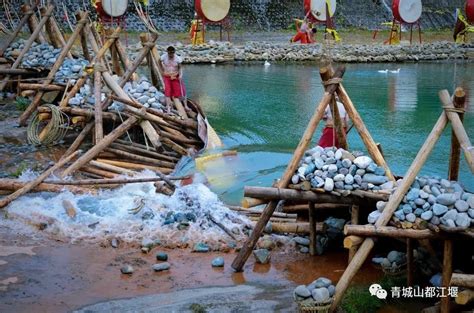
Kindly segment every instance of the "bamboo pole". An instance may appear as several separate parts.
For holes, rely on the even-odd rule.
[[[147,178],[125,178],[103,179],[89,179],[79,180],[67,181],[57,180],[45,181],[46,183],[54,186],[57,185],[75,186],[88,185],[114,185],[134,183],[142,183],[151,182],[162,181],[162,179],[158,177],[151,177]],[[176,178],[172,177],[167,178],[174,180],[180,180],[177,178],[183,178],[181,177]]]
[[[455,286],[469,288],[474,288],[474,275],[472,274],[467,274],[453,273],[450,279],[450,285]]]
[[[170,148],[183,156],[189,155],[188,154],[187,150],[180,145],[174,142],[168,138],[162,138],[162,143]]]
[[[74,107],[64,107],[59,109],[62,110],[60,111],[73,115],[77,115],[85,117],[88,120],[94,117],[95,112],[87,109],[85,109]],[[109,112],[102,112],[102,117],[105,119],[115,122],[121,122],[121,120],[117,114]],[[41,106],[42,107],[38,107],[37,111],[40,113],[50,113],[51,109],[50,108]],[[125,114],[121,116],[128,117],[130,116],[126,114]]]
[[[123,161],[104,159],[99,158],[98,161],[101,162],[121,167],[128,168],[126,169],[143,170],[148,169],[153,171],[156,173],[170,174],[173,170],[172,169],[159,167],[148,165]]]
[[[38,72],[33,70],[27,69],[8,68],[1,68],[0,71],[0,75],[22,75],[37,74]]]
[[[89,173],[95,174],[105,178],[109,178],[111,179],[116,177],[117,175],[116,173],[112,173],[108,171],[101,169],[95,168],[91,166],[87,166],[86,164],[86,166],[82,166],[79,171],[83,171]]]
[[[95,65],[94,68],[94,95],[95,99],[94,112],[94,119],[95,141],[98,142],[102,140],[104,135],[103,128],[103,120],[102,116],[103,116],[101,101],[101,79],[103,67],[100,65]]]
[[[399,204],[414,181],[420,170],[426,161],[432,150],[435,144],[438,140],[447,124],[447,117],[443,112],[437,122],[405,175],[400,185],[392,195],[389,200],[384,210],[374,226],[378,227],[387,225],[393,214],[398,207]],[[331,306],[331,311],[334,312],[341,300],[343,295],[351,281],[366,259],[374,245],[374,241],[370,238],[366,238],[358,250],[353,259],[341,277],[337,285],[333,303]],[[353,238],[352,241],[360,240],[361,239]]]
[[[411,229],[403,229],[391,226],[379,226],[377,227],[373,225],[345,225],[344,230],[344,235],[351,235],[367,237],[378,237],[401,238],[405,238],[421,240],[422,239],[431,239],[440,238],[439,234],[428,229],[419,230]]]
[[[132,176],[136,174],[136,172],[123,168],[100,162],[92,160],[88,162],[90,163],[89,164],[96,167],[100,169],[106,170],[110,172],[114,172],[119,174],[128,175]]]
[[[120,140],[116,140],[111,146],[113,148],[124,150],[141,154],[146,156],[155,158],[175,163],[179,161],[178,159],[154,152],[150,150],[146,150],[146,146],[145,148],[138,147],[134,145],[130,145],[130,143],[127,143]]]
[[[55,192],[59,193],[67,190],[75,194],[86,194],[91,192],[91,190],[86,188],[77,187],[71,186],[63,187],[65,186],[59,186],[55,184],[47,183],[49,182],[45,181],[36,186],[30,191],[37,192]],[[13,179],[0,179],[0,190],[10,191],[14,192],[26,186],[29,183],[20,181]]]
[[[137,161],[150,164],[160,166],[158,167],[163,167],[173,169],[175,165],[174,163],[165,161],[158,160],[151,158],[145,157],[117,149],[110,148],[106,148],[105,151],[113,153],[117,155],[118,156]]]
[[[449,180],[458,180],[460,162],[460,158],[461,148],[459,142],[456,137],[454,130],[452,130],[451,135],[451,147],[449,163],[449,175],[448,173]],[[464,107],[466,95],[462,88],[458,87],[455,91],[454,96],[454,101],[453,101],[455,109],[463,109]],[[464,113],[458,113],[461,122],[463,122],[464,117]]]
[[[452,128],[461,147],[464,153],[465,158],[466,162],[470,168],[472,173],[474,173],[474,147],[470,141],[459,115],[451,110],[455,109],[451,102],[449,94],[447,90],[443,90],[438,94],[441,100],[447,116],[450,122],[451,122]]]
[[[299,222],[295,223],[272,223],[272,232],[275,233],[283,233],[304,234],[309,234],[310,230],[310,224],[306,222]],[[315,224],[316,226],[315,231],[316,229],[316,233],[325,233],[327,228],[326,224],[325,224],[321,222]]]
[[[16,38],[23,28],[23,27],[28,20],[31,15],[34,14],[34,10],[36,9],[36,2],[31,8],[30,6],[25,4],[21,6],[21,10],[23,14],[23,16],[17,26],[15,30],[6,40],[0,49],[0,56],[4,56],[3,55],[5,51]]]
[[[71,174],[75,171],[94,158],[98,154],[112,143],[116,139],[124,134],[130,128],[138,122],[137,118],[133,117],[129,117],[127,120],[102,139],[101,141],[97,142],[95,146],[90,149],[67,169],[61,173],[59,177],[63,178],[64,177]]]
[[[82,19],[78,23],[75,30],[69,39],[65,47],[61,51],[55,63],[49,73],[47,77],[43,82],[44,85],[50,84],[53,80],[56,73],[59,69],[79,34],[82,29],[87,22],[88,12],[82,14]],[[19,118],[19,125],[24,126],[27,120],[40,103],[40,101],[44,93],[40,90],[35,96],[31,103],[28,107]]]
[[[39,176],[32,181],[31,181],[21,188],[16,191],[10,195],[5,197],[0,200],[0,209],[3,208],[16,199],[21,196],[28,192],[37,186],[50,175],[56,170],[62,167],[63,165],[72,160],[82,152],[79,150],[74,153],[68,157],[64,159],[59,161],[53,166],[45,171]]]
[[[442,287],[448,288],[450,284],[452,272],[452,262],[453,246],[451,240],[448,239],[444,241],[443,261],[442,276]],[[450,313],[450,297],[441,297],[441,313]]]
[[[45,24],[47,20],[52,14],[54,8],[53,6],[49,6],[46,12],[46,14],[41,20],[38,25],[38,29],[37,27],[32,34],[26,42],[25,41],[24,47],[17,58],[16,59],[14,63],[12,64],[11,69],[17,69],[26,53],[31,47],[31,46],[40,33],[42,28]],[[4,91],[3,90],[10,79],[10,75],[6,75],[0,83],[0,91]]]
[[[65,87],[63,86],[53,84],[43,85],[45,84],[31,83],[20,83],[19,85],[19,89],[26,90],[34,90],[53,91],[64,91]]]
[[[362,119],[356,109],[354,105],[341,83],[338,88],[337,93],[346,110],[348,114],[359,134],[362,140],[367,148],[368,152],[372,158],[376,163],[384,168],[386,172],[386,176],[391,180],[395,182],[396,181],[390,169],[372,137],[371,136]]]
[[[299,163],[310,143],[316,129],[323,116],[325,110],[331,100],[334,92],[337,88],[337,83],[328,87],[320,103],[317,107],[297,147],[291,160],[286,169],[284,174],[278,184],[279,189],[287,187],[291,179],[297,168]],[[268,203],[263,212],[262,217],[256,225],[250,237],[243,246],[237,257],[234,260],[232,264],[232,268],[237,271],[241,271],[257,242],[259,237],[273,212],[275,210],[278,201],[275,200]],[[338,78],[342,78],[345,68],[342,67],[337,70],[334,76]]]
[[[260,198],[272,200],[296,200],[311,201],[317,203],[339,203],[349,205],[358,202],[359,198],[354,196],[341,197],[334,195],[326,193],[317,193],[310,191],[302,191],[290,189],[277,188],[273,187],[262,187],[244,186],[244,196],[256,198]]]

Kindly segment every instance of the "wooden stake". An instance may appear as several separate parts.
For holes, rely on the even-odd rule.
[[[25,42],[24,47],[17,58],[16,59],[14,63],[12,64],[11,69],[17,69],[19,65],[20,65],[23,58],[28,51],[35,40],[39,35],[41,31],[41,29],[45,24],[47,20],[52,14],[54,8],[53,6],[49,6],[46,12],[46,15],[42,18],[37,27],[27,41]],[[4,91],[3,90],[10,79],[10,75],[6,75],[0,83],[0,91]]]
[[[53,166],[45,171],[39,176],[32,181],[28,183],[23,187],[12,194],[1,199],[0,202],[0,209],[3,208],[16,199],[21,196],[25,194],[37,186],[50,175],[56,170],[62,167],[63,165],[72,160],[82,152],[79,150],[68,157],[64,159],[59,161]]]
[[[44,85],[50,84],[53,80],[56,73],[59,69],[79,34],[82,29],[87,22],[88,12],[82,14],[82,19],[78,23],[75,30],[69,39],[66,45],[62,50],[55,63],[49,73],[47,77],[43,82]],[[44,93],[41,89],[35,96],[32,102],[19,118],[19,124],[22,126],[26,125],[27,120],[40,103],[40,101]]]
[[[107,147],[116,139],[123,135],[130,128],[138,122],[137,118],[133,117],[129,117],[127,120],[102,139],[101,141],[97,142],[95,146],[90,149],[74,163],[64,171],[63,171],[59,177],[62,178],[71,174],[83,166],[92,159],[103,150]]]
[[[452,257],[453,249],[451,240],[445,240],[444,243],[443,261],[442,278],[442,287],[448,288],[450,284],[452,272]],[[451,297],[447,296],[445,297],[441,297],[441,313],[450,313],[450,303]]]
[[[458,180],[460,162],[460,158],[461,148],[459,142],[456,137],[454,130],[452,130],[451,137],[451,147],[449,163],[449,175],[448,173],[449,180]],[[455,91],[454,96],[454,107],[458,109],[464,109],[465,100],[466,94],[462,88],[458,87]],[[464,113],[457,113],[462,124],[464,117]]]
[[[359,206],[357,205],[352,205],[351,212],[351,225],[358,225],[359,223]],[[358,246],[353,246],[355,247],[351,247],[349,250],[348,262],[350,263],[353,257],[357,251]]]
[[[337,93],[346,110],[348,114],[359,134],[362,140],[367,148],[369,154],[376,163],[381,166],[386,170],[386,175],[391,181],[396,181],[393,175],[384,158],[377,147],[376,143],[371,136],[363,121],[350,98],[342,85],[340,83]]]
[[[459,115],[451,110],[455,109],[451,102],[449,94],[447,90],[443,90],[438,94],[441,100],[445,109],[445,112],[450,122],[451,122],[452,128],[461,147],[464,153],[465,158],[466,162],[470,168],[472,173],[474,173],[474,147],[470,141]]]
[[[435,144],[438,140],[447,124],[447,116],[443,113],[439,118],[433,129],[424,143],[410,167],[406,173],[400,185],[391,196],[382,214],[376,222],[375,226],[378,227],[387,225],[393,214],[398,207],[401,201],[414,181],[424,163],[425,163]],[[340,279],[336,287],[336,291],[333,304],[331,306],[331,311],[334,312],[342,299],[343,295],[351,281],[366,259],[374,245],[372,238],[366,238],[357,252],[349,265]],[[353,238],[352,241],[360,240],[357,238]]]
[[[278,184],[278,188],[284,188],[288,186],[292,176],[295,172],[301,159],[303,156],[309,145],[317,127],[324,114],[326,108],[330,102],[337,85],[335,84],[328,87],[320,103],[317,107],[294,153],[292,160],[288,165],[282,178]],[[239,254],[234,260],[232,264],[232,268],[237,271],[241,271],[246,261],[252,252],[264,228],[276,207],[278,201],[274,200],[267,204],[261,218],[255,227],[250,237],[243,246]],[[340,67],[336,72],[335,77],[340,78],[344,75],[345,67]]]
[[[309,251],[311,256],[317,255],[316,254],[316,246],[317,242],[316,229],[316,212],[314,202],[309,202],[308,215],[309,213],[309,224],[310,242]]]
[[[94,91],[95,103],[94,107],[95,137],[96,143],[103,139],[104,134],[103,133],[102,105],[101,92],[101,79],[103,67],[100,65],[96,65],[94,68]]]

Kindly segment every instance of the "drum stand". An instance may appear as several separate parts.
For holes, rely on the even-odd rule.
[[[223,31],[226,31],[227,35],[227,41],[231,42],[230,41],[230,30],[231,26],[230,19],[227,17],[221,21],[217,22],[211,22],[202,17],[199,17],[199,19],[202,19],[202,31],[204,43],[206,41],[205,38],[205,33],[206,25],[215,25],[219,26],[220,34],[220,41],[223,41]]]
[[[399,29],[399,40],[401,43],[402,35],[402,25],[406,25],[409,26],[410,30],[410,45],[412,44],[413,36],[413,27],[415,24],[418,28],[419,40],[420,45],[422,43],[421,26],[419,20],[414,23],[410,23],[410,24],[398,21],[399,20],[393,19],[388,41],[388,42],[391,46],[393,36],[396,35],[396,34]]]

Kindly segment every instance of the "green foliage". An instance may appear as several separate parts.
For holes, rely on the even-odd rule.
[[[10,176],[18,178],[16,177],[19,177],[23,172],[23,171],[27,169],[28,167],[27,163],[24,161],[22,161],[15,170],[9,173]]]
[[[190,310],[194,313],[206,313],[207,311],[204,306],[201,305],[196,303],[194,303],[190,305]]]
[[[346,292],[342,301],[341,307],[343,308],[346,313],[374,312],[375,312],[383,305],[383,301],[374,296],[370,295],[368,286],[358,286],[354,287],[350,287]]]
[[[15,102],[15,103],[17,110],[22,111],[26,110],[26,109],[29,105],[31,102],[31,100],[27,98],[19,96],[17,96]]]

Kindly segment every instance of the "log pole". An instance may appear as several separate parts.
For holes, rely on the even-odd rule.
[[[445,240],[444,243],[443,258],[442,281],[442,287],[448,288],[450,284],[452,272],[452,262],[453,246],[451,240]],[[446,296],[441,298],[441,313],[450,313],[450,297]]]
[[[351,225],[358,225],[359,223],[359,206],[357,205],[352,205],[351,212]],[[348,262],[349,260],[349,264],[357,251],[357,247],[359,246],[354,246],[349,249]]]
[[[404,177],[400,185],[391,196],[382,214],[377,221],[375,225],[378,227],[387,225],[396,209],[415,179],[431,152],[441,135],[447,124],[447,116],[443,113],[439,118],[435,125]],[[342,299],[343,295],[353,278],[365,261],[374,245],[374,241],[370,238],[366,238],[352,260],[340,279],[337,285],[333,303],[331,306],[331,312],[334,312]]]
[[[14,32],[9,36],[0,49],[0,56],[4,56],[3,55],[5,51],[16,38],[23,28],[23,27],[27,22],[32,14],[34,14],[34,10],[36,9],[36,4],[34,4],[33,7],[29,7],[31,6],[24,4],[26,5],[22,5],[21,10],[23,14],[23,16],[17,26]]]
[[[460,117],[457,113],[453,111],[455,108],[451,102],[449,94],[447,90],[443,90],[438,94],[441,100],[446,114],[448,118],[451,123],[453,131],[458,141],[460,146],[463,150],[466,162],[470,168],[472,173],[474,173],[474,147],[470,141],[469,137],[467,134]]]
[[[16,199],[21,196],[25,194],[37,186],[41,183],[50,175],[56,170],[62,167],[63,165],[72,160],[82,152],[79,150],[72,154],[68,157],[64,159],[59,161],[53,166],[44,172],[39,176],[32,181],[28,183],[20,189],[9,195],[5,197],[0,200],[0,209],[3,208]]]
[[[469,288],[473,289],[474,287],[474,275],[472,274],[467,274],[453,273],[451,277],[450,284],[450,285],[455,286]]]
[[[437,233],[429,229],[418,230],[412,229],[403,229],[391,226],[379,226],[377,227],[373,225],[345,225],[344,230],[344,235],[351,235],[345,238],[359,238],[354,236],[365,237],[377,237],[400,238],[407,238],[419,240],[426,239],[434,239],[442,237]]]
[[[460,158],[461,148],[459,142],[456,137],[454,130],[452,130],[451,137],[451,147],[449,163],[449,171],[448,175],[450,180],[458,180],[460,162]],[[454,100],[453,104],[456,109],[464,109],[465,99],[466,95],[463,89],[458,87],[455,91],[454,96]],[[464,113],[458,113],[460,121],[463,122],[464,117]]]
[[[59,69],[78,36],[79,36],[80,32],[84,26],[88,21],[88,12],[82,14],[82,19],[79,21],[75,30],[69,39],[65,47],[61,51],[55,63],[49,73],[47,77],[43,82],[44,86],[52,83],[56,73]],[[40,101],[44,93],[41,89],[35,96],[32,102],[19,118],[19,123],[21,126],[25,126],[27,120],[40,103]],[[50,17],[49,16],[44,17]]]
[[[12,64],[11,69],[17,69],[19,65],[20,65],[23,58],[28,51],[35,40],[39,35],[43,26],[44,26],[49,17],[51,16],[54,9],[54,7],[53,6],[49,6],[46,12],[46,15],[42,18],[37,27],[27,41],[25,42],[24,47],[17,58],[16,59],[14,63]],[[10,75],[6,75],[0,83],[0,91],[4,91],[3,90],[10,79]],[[31,14],[30,17],[32,16]]]
[[[103,123],[101,99],[101,83],[102,71],[103,67],[98,63],[94,68],[94,95],[95,99],[94,112],[94,119],[95,141],[98,142],[102,140],[104,135],[103,130]]]
[[[316,232],[316,211],[315,207],[314,202],[309,202],[308,212],[309,216],[309,222],[310,230],[309,228],[310,236],[310,242],[309,251],[311,256],[317,255],[316,254],[316,245],[317,241]]]
[[[291,179],[297,168],[300,161],[308,147],[311,141],[315,131],[324,114],[326,108],[330,102],[334,92],[337,88],[338,84],[333,84],[327,88],[321,101],[314,112],[302,137],[293,155],[292,159],[288,165],[282,178],[278,183],[278,187],[283,188],[287,187]],[[265,226],[276,208],[278,201],[274,200],[268,203],[263,212],[261,218],[256,225],[250,237],[243,246],[237,257],[234,260],[232,264],[232,268],[237,271],[241,271],[257,242]],[[335,77],[340,78],[344,75],[345,67],[341,67],[336,70]],[[324,72],[323,68],[320,72]]]
[[[33,14],[29,16],[28,23],[28,27],[30,31],[30,33],[33,33],[36,29],[40,28],[40,32],[35,40],[36,41],[41,44],[48,43],[44,34],[43,29],[44,25],[40,26],[38,19],[36,15],[37,14]]]

